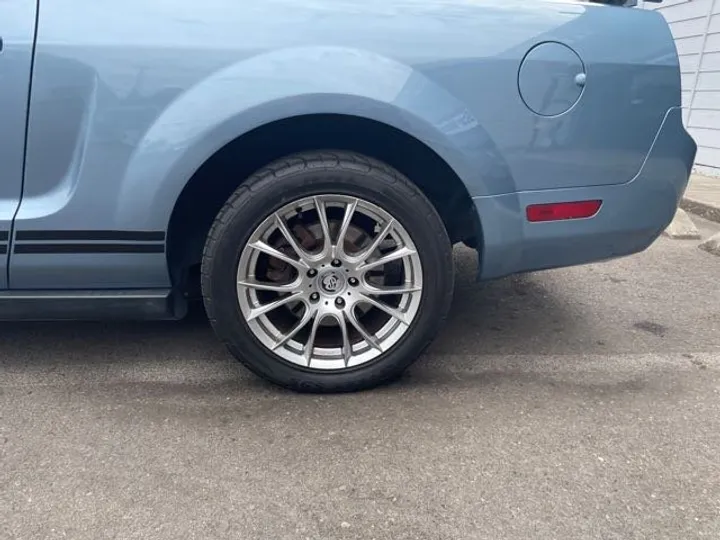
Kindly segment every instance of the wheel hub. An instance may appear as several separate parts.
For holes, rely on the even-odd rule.
[[[340,271],[332,269],[319,274],[317,281],[319,290],[327,296],[335,296],[342,293],[346,286],[347,281]]]

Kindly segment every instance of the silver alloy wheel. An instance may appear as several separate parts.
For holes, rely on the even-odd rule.
[[[358,366],[373,360],[396,344],[409,329],[418,312],[422,293],[423,272],[420,259],[410,236],[403,226],[387,212],[376,205],[356,197],[329,194],[303,198],[286,205],[265,219],[250,236],[240,256],[237,273],[237,294],[241,311],[251,331],[262,344],[282,358],[297,365],[320,370],[335,370]]]

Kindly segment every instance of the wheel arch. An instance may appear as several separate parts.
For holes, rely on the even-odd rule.
[[[467,187],[449,164],[426,143],[398,128],[378,121],[359,116],[343,114],[307,114],[278,120],[262,125],[234,139],[222,147],[203,163],[183,187],[173,207],[167,228],[167,260],[173,283],[186,288],[189,277],[200,262],[205,239],[215,217],[229,196],[252,174],[269,163],[295,153],[314,150],[343,151],[356,152],[381,161],[395,168],[421,189],[438,211],[453,242],[463,241],[472,245],[481,243],[481,226]]]
[[[367,51],[337,47],[302,47],[267,52],[234,63],[187,88],[170,103],[147,129],[133,150],[118,191],[115,220],[121,227],[168,231],[169,261],[174,265],[176,248],[173,243],[178,234],[174,217],[187,189],[195,192],[214,191],[219,177],[206,174],[209,162],[216,164],[231,155],[234,159],[231,175],[236,186],[262,164],[248,148],[258,148],[257,144],[246,146],[247,141],[257,141],[260,133],[274,133],[269,146],[283,149],[268,157],[277,158],[286,153],[307,149],[308,131],[326,148],[339,148],[361,152],[363,148],[351,147],[347,131],[335,140],[317,136],[319,128],[306,122],[310,118],[332,118],[335,123],[359,122],[361,118],[378,133],[402,133],[422,153],[443,164],[444,175],[437,175],[462,186],[469,198],[514,190],[507,164],[491,138],[471,111],[457,98],[421,71],[392,59]],[[305,122],[306,128],[294,145],[277,143],[282,134],[271,128]],[[380,155],[382,148],[364,146],[370,155],[393,164],[392,155]],[[238,167],[240,161],[251,165]]]

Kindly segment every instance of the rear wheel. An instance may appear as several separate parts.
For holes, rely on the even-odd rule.
[[[257,173],[239,188],[218,215],[207,242],[203,260],[203,295],[214,330],[236,357],[257,374],[277,384],[297,390],[326,391],[350,391],[371,387],[398,377],[433,339],[447,314],[452,296],[453,272],[451,247],[446,231],[433,206],[414,185],[396,171],[376,161],[349,153],[313,153],[293,156]]]

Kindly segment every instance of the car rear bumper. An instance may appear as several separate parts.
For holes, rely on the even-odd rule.
[[[653,243],[672,219],[687,185],[697,149],[696,144],[683,127],[681,108],[674,108],[669,110],[640,171],[631,181],[623,184],[522,192],[473,198],[482,228],[480,279],[491,279],[515,273],[583,264],[632,254],[643,250]],[[525,215],[527,205],[565,202],[602,199],[602,205],[598,213],[591,218],[535,223],[528,222]]]

